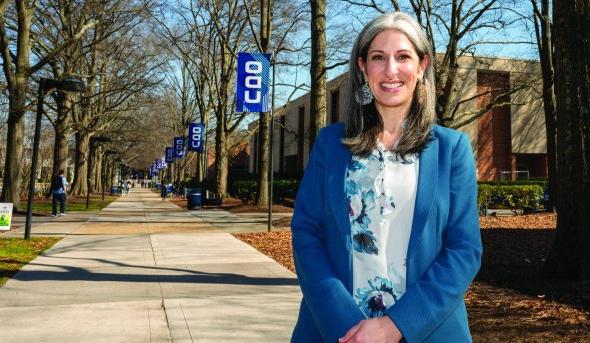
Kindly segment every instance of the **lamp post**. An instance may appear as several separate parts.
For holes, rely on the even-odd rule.
[[[78,79],[72,79],[58,80],[41,78],[39,82],[37,102],[37,110],[35,124],[35,130],[32,157],[30,178],[28,195],[27,214],[25,228],[25,239],[29,239],[31,231],[32,211],[33,200],[36,177],[36,173],[41,127],[41,122],[43,111],[43,107],[44,97],[52,92],[57,90],[67,92],[84,92],[86,88],[84,82]]]
[[[86,209],[90,208],[89,207],[90,190],[91,184],[91,180],[93,164],[94,153],[97,143],[109,142],[110,138],[106,137],[102,137],[98,136],[99,137],[91,137],[89,147],[90,145],[89,153],[89,157],[87,169],[87,181],[86,204]]]

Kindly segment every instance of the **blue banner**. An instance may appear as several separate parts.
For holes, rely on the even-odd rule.
[[[171,147],[166,147],[165,150],[165,162],[168,163],[172,163],[174,159],[174,149]]]
[[[205,127],[203,123],[192,123],[189,125],[188,142],[188,150],[202,153],[204,150],[204,145]]]
[[[184,141],[185,143],[184,137],[174,137],[173,143],[174,153],[174,158],[176,158],[180,159],[184,158],[185,152]]]
[[[270,54],[238,52],[236,96],[236,108],[237,112],[265,112],[269,111],[270,68]]]

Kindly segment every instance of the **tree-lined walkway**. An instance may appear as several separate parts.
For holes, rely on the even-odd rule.
[[[48,342],[81,341],[135,342],[200,341],[271,342],[288,341],[296,318],[300,294],[295,275],[259,252],[199,217],[197,212],[185,212],[146,189],[135,189],[86,221],[71,228],[62,241],[26,266],[0,289],[0,334],[3,342],[43,341]],[[33,233],[47,231],[33,226]]]

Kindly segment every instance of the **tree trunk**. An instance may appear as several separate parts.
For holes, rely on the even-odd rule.
[[[115,166],[115,162],[113,161],[112,160],[108,167],[108,179],[107,177],[109,189],[117,184],[115,179],[116,175]]]
[[[20,202],[21,184],[21,171],[23,164],[24,116],[26,112],[25,105],[30,74],[30,32],[33,9],[28,7],[28,2],[16,1],[15,5],[18,29],[16,37],[16,58],[11,56],[15,52],[10,50],[6,33],[5,12],[7,2],[3,2],[0,23],[2,30],[0,46],[2,50],[3,69],[9,95],[9,112],[7,126],[7,145],[2,192],[0,200],[4,202],[12,202],[15,210],[21,210]]]
[[[201,183],[205,177],[205,171],[207,167],[206,161],[207,153],[205,150],[203,153],[199,153],[197,154],[196,163],[196,171],[195,176],[198,183]]]
[[[75,137],[76,139],[75,165],[74,178],[72,185],[71,194],[81,196],[86,195],[87,187],[87,181],[89,146],[89,142],[90,138],[88,134],[76,133]]]
[[[24,124],[24,116],[17,114],[10,115],[7,124],[7,143],[2,192],[1,198],[2,202],[12,202],[15,210],[22,210],[20,203],[20,192],[21,174],[23,154]],[[10,108],[15,105],[9,105]],[[9,112],[13,113],[14,109]]]
[[[270,162],[270,151],[269,147],[272,134],[270,112],[262,112],[259,116],[259,125],[258,164],[258,171],[259,169],[257,188],[257,206],[268,206],[269,202],[269,182]],[[262,52],[269,52],[270,40],[272,29],[272,24],[273,0],[260,0],[261,13],[260,22],[260,40]]]
[[[69,126],[63,125],[61,124],[54,127],[55,131],[55,142],[53,154],[53,162],[52,175],[57,176],[60,170],[66,171],[68,164],[68,138],[70,133]]]
[[[216,192],[220,199],[222,200],[227,197],[227,187],[228,165],[227,138],[225,128],[225,112],[221,110],[222,114],[217,116],[215,153],[216,187]]]
[[[183,163],[179,163],[177,173],[178,184],[178,188],[180,191],[180,187],[183,182],[184,182],[184,178],[186,163],[188,157],[185,156],[185,159],[181,162]]]
[[[546,134],[547,150],[548,178],[548,188],[550,196],[548,203],[546,203],[546,211],[554,212],[554,199],[558,198],[557,194],[556,179],[557,168],[556,159],[556,103],[554,87],[554,74],[553,53],[551,25],[551,17],[549,13],[549,0],[542,0],[541,5],[540,16],[537,16],[540,22],[540,30],[536,30],[538,47],[543,79],[543,96]],[[537,8],[536,0],[531,0],[534,7]]]
[[[555,87],[557,103],[557,185],[559,192],[556,203],[557,215],[557,227],[553,249],[545,266],[545,271],[549,276],[560,277],[589,281],[590,277],[590,209],[590,46],[587,33],[590,32],[590,0],[556,0],[553,5],[555,56]]]
[[[96,192],[100,192],[102,189],[102,165],[103,157],[102,159],[103,154],[102,150],[103,150],[101,146],[100,146],[96,149],[95,154],[95,156],[93,164],[93,173],[92,171],[93,179],[93,191]]]
[[[72,120],[71,113],[73,105],[73,101],[72,94],[62,92],[58,92],[56,100],[57,106],[57,119],[54,127],[55,133],[55,140],[52,175],[57,177],[59,170],[67,170],[69,158],[68,149],[68,142],[71,131],[71,126]]]
[[[258,162],[257,197],[257,206],[263,207],[264,206],[268,206],[269,202],[269,195],[268,191],[269,181],[269,170],[270,166],[269,159],[269,155],[270,133],[270,112],[260,113],[258,133],[259,137],[259,144],[257,145],[258,151]]]
[[[311,39],[312,44],[311,49],[311,68],[310,115],[310,143],[309,147],[311,148],[320,129],[326,125],[327,115],[326,80],[326,0],[310,0],[312,14],[311,29],[312,34]],[[298,138],[303,140],[303,137]]]

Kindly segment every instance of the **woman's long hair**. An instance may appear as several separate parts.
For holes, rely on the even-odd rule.
[[[376,139],[383,130],[383,123],[381,117],[375,108],[374,101],[367,105],[361,105],[354,100],[361,86],[365,83],[363,74],[358,64],[359,57],[366,62],[369,47],[376,35],[385,30],[393,30],[404,34],[413,45],[421,61],[425,56],[429,56],[429,62],[424,72],[423,81],[416,83],[410,110],[403,124],[403,130],[398,144],[392,150],[402,156],[407,154],[420,152],[428,143],[432,126],[435,121],[435,109],[436,97],[434,79],[434,57],[427,37],[417,22],[409,15],[401,12],[382,14],[367,24],[359,35],[352,50],[349,62],[349,76],[344,96],[345,100],[344,114],[347,119],[345,123],[345,134],[342,141],[354,155],[367,156],[376,146]]]

